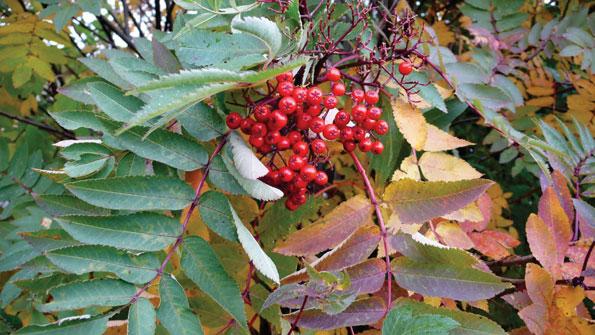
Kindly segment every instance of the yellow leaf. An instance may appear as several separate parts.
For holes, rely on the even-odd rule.
[[[449,44],[454,42],[455,41],[454,37],[454,33],[450,31],[448,27],[444,22],[445,21],[437,21],[432,27],[434,30],[438,38],[439,44],[443,46],[447,46]]]
[[[393,99],[391,103],[396,124],[405,138],[411,145],[414,149],[419,150],[423,149],[426,141],[427,133],[427,128],[428,126],[420,110],[414,107],[401,99]]]
[[[425,178],[431,181],[451,181],[480,178],[483,175],[476,170],[467,162],[457,157],[441,152],[425,152],[419,160],[419,165]]]
[[[407,178],[419,181],[421,178],[418,165],[417,165],[415,157],[412,155],[407,157],[401,162],[400,169],[395,171],[392,178],[393,181],[400,180],[400,179]]]
[[[55,81],[55,76],[50,64],[38,58],[30,55],[27,59],[27,63],[34,71],[37,74],[41,77],[49,81]]]
[[[535,86],[531,86],[527,88],[527,92],[534,96],[550,96],[554,95],[555,92],[553,87],[543,87]]]
[[[443,218],[460,222],[468,221],[473,222],[478,222],[483,220],[483,216],[479,208],[475,202],[473,202],[458,210],[447,214],[443,216]]]
[[[473,241],[469,237],[462,229],[458,223],[450,221],[445,221],[437,224],[436,229],[437,234],[441,237],[448,246],[464,249],[470,249],[474,247]]]
[[[531,99],[526,102],[527,105],[541,107],[549,107],[553,105],[555,101],[553,97],[549,96],[545,97],[543,97]]]
[[[475,144],[465,140],[455,137],[443,131],[431,124],[427,124],[427,137],[423,149],[425,151],[444,151],[466,146]]]
[[[18,88],[22,86],[28,82],[31,78],[32,74],[32,68],[27,65],[28,64],[20,64],[14,71],[12,74],[12,81],[14,88]]]

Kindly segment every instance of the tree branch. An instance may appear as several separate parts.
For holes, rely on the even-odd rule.
[[[0,111],[0,115],[10,119],[34,126],[45,131],[55,134],[61,138],[73,139],[76,137],[72,133],[66,130],[57,129],[45,124],[26,118],[10,114],[4,111]]]
[[[135,45],[130,36],[126,34],[117,27],[115,23],[111,21],[100,15],[97,18],[104,28],[107,27],[110,31],[115,33],[117,35],[136,53],[140,55]]]

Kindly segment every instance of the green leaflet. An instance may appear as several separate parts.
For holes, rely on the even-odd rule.
[[[159,288],[160,300],[160,304],[157,312],[157,316],[161,323],[171,334],[188,335],[202,335],[203,333],[200,321],[190,308],[188,301],[183,288],[173,276],[165,275],[161,278]]]
[[[446,316],[435,314],[423,314],[413,315],[412,311],[409,308],[401,306],[397,306],[390,311],[383,323],[382,330],[382,335],[390,335],[394,334],[407,335],[447,335],[453,329],[460,325],[458,322]]]
[[[109,319],[109,316],[94,317],[96,318],[86,319],[82,318],[79,320],[65,321],[61,323],[57,323],[45,325],[32,325],[18,330],[15,334],[24,335],[78,335],[82,334],[89,335],[103,335],[107,329],[107,323]]]
[[[146,298],[140,298],[130,307],[128,315],[128,324],[127,328],[128,330],[127,335],[151,335],[155,333],[156,327],[156,313],[151,303]]]

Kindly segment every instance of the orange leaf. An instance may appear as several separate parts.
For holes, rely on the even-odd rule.
[[[539,216],[552,232],[556,246],[557,247],[549,252],[555,253],[553,256],[556,262],[560,264],[563,263],[568,244],[572,236],[571,225],[569,219],[566,215],[564,209],[562,208],[553,188],[548,187],[543,194],[539,202],[538,209]]]
[[[554,278],[559,279],[561,274],[560,269],[561,264],[554,251],[556,250],[556,243],[554,239],[553,233],[540,217],[532,213],[527,220],[526,229],[527,240],[532,253],[535,257],[550,273]]]
[[[475,246],[475,248],[483,254],[496,260],[502,259],[511,255],[511,249],[519,245],[519,241],[511,236],[507,233],[501,231],[491,230],[483,230],[485,231],[469,233],[469,235]]]

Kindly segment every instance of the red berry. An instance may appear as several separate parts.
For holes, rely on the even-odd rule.
[[[317,155],[323,155],[327,153],[327,147],[324,141],[320,139],[316,139],[311,142],[311,147],[313,152]]]
[[[378,91],[368,91],[366,92],[365,93],[365,100],[367,104],[372,105],[376,104],[379,100],[379,98]]]
[[[303,205],[307,200],[307,198],[306,194],[302,193],[298,193],[291,196],[291,198],[293,202],[299,205]]]
[[[270,176],[270,180],[272,185],[278,185],[281,183],[280,174],[278,170],[274,170],[269,174]]]
[[[281,133],[280,135],[279,131],[271,131],[267,133],[265,137],[265,142],[268,144],[273,145],[278,143],[281,138]]]
[[[354,89],[351,94],[351,97],[353,101],[358,103],[363,101],[365,96],[365,94],[363,90],[359,89]]]
[[[380,118],[382,114],[382,109],[381,109],[377,107],[370,107],[367,111],[367,117],[375,120],[381,119]]]
[[[326,74],[326,80],[335,82],[340,80],[341,78],[341,73],[339,69],[332,67],[334,68],[327,69]]]
[[[359,123],[364,121],[367,115],[367,108],[363,105],[357,105],[352,108],[351,113],[352,118],[355,122]]]
[[[376,125],[377,121],[377,120],[370,118],[366,118],[363,123],[362,125],[364,129],[369,131],[370,130],[374,129]]]
[[[371,139],[370,138],[366,138],[361,141],[360,141],[358,146],[361,151],[363,152],[367,152],[371,150],[373,143]]]
[[[281,151],[289,149],[291,146],[291,144],[287,137],[283,136],[281,136],[281,137],[277,143],[276,144],[277,149]]]
[[[226,122],[227,126],[231,129],[236,129],[240,127],[242,122],[242,117],[237,112],[233,112],[226,116]]]
[[[400,63],[398,68],[400,73],[405,76],[410,74],[413,70],[413,66],[411,62],[407,61],[403,61],[405,62]]]
[[[283,182],[290,182],[294,177],[294,173],[290,168],[286,167],[283,167],[279,169],[279,171],[280,177]]]
[[[384,120],[379,120],[376,125],[375,128],[376,133],[380,135],[384,135],[385,134],[389,131],[389,127],[388,123]]]
[[[353,128],[350,127],[346,127],[340,131],[340,136],[342,140],[346,141],[350,141],[354,139],[354,133]]]
[[[297,155],[292,155],[288,160],[288,167],[292,169],[293,170],[299,170],[306,164],[306,160],[304,157]]]
[[[254,123],[255,123],[253,119],[249,118],[247,118],[242,121],[240,126],[242,131],[243,132],[248,135],[251,133],[251,129]]]
[[[318,104],[322,101],[323,93],[321,89],[315,86],[315,87],[308,88],[306,101],[310,104],[313,105]]]
[[[322,171],[318,171],[314,180],[315,183],[322,186],[327,184],[328,182],[328,177],[326,173]]]
[[[310,105],[306,111],[306,113],[312,116],[316,116],[320,115],[322,108],[320,105]]]
[[[308,153],[309,152],[307,143],[303,141],[298,141],[300,142],[295,143],[292,147],[293,152],[297,155],[304,156],[306,156]]]
[[[329,140],[333,140],[339,137],[340,135],[340,131],[338,127],[336,125],[332,124],[327,124],[324,128],[323,132],[323,136],[327,139]]]
[[[346,127],[349,122],[350,122],[350,118],[349,114],[343,111],[341,111],[336,114],[333,122],[338,128],[342,128]]]
[[[286,97],[291,96],[293,92],[294,88],[294,86],[292,82],[286,81],[279,82],[279,83],[277,87],[277,91],[281,96]]]
[[[323,119],[319,117],[314,117],[316,118],[312,118],[312,119],[310,122],[309,128],[315,133],[319,133],[323,131],[325,124]]]
[[[261,146],[258,148],[258,152],[263,153],[261,154],[266,154],[271,152],[273,148],[272,145],[266,143],[266,140],[265,143]]]
[[[296,101],[296,102],[303,103],[306,99],[307,95],[307,91],[305,88],[301,87],[295,87],[293,91],[292,96]]]
[[[332,88],[332,93],[336,96],[342,96],[345,94],[346,90],[346,88],[344,84],[339,82],[340,83],[335,83]]]
[[[300,169],[300,176],[303,180],[308,181],[312,181],[316,176],[317,172],[316,168],[312,165],[311,164],[307,164]]]
[[[292,82],[293,80],[293,75],[291,72],[287,72],[276,76],[276,80],[279,82],[283,82],[288,81]]]
[[[287,135],[288,141],[289,139],[290,144],[294,144],[302,139],[302,135],[297,131],[290,131]]]
[[[337,98],[333,95],[329,95],[324,98],[324,103],[323,101],[324,106],[328,109],[332,109],[336,107],[338,103],[338,102]]]
[[[354,127],[353,128],[353,136],[355,140],[360,141],[364,139],[366,135],[366,131],[362,128],[358,126]]]
[[[277,110],[276,110],[271,113],[271,114],[267,123],[269,130],[273,131],[282,129],[286,124],[287,124],[288,120],[286,115]]]
[[[249,138],[249,142],[252,146],[256,148],[260,148],[264,143],[264,138],[262,137],[251,135]]]
[[[290,114],[296,111],[297,105],[296,101],[293,97],[289,96],[286,96],[280,100],[278,104],[278,108],[284,113],[286,114]]]
[[[384,147],[383,143],[379,141],[374,141],[372,145],[371,150],[373,153],[378,155],[382,153],[384,149]]]
[[[293,211],[297,210],[298,209],[300,205],[299,205],[292,201],[292,199],[288,198],[285,202],[285,206],[288,210]]]
[[[256,120],[261,122],[265,122],[267,121],[269,117],[271,112],[270,108],[266,105],[259,105],[254,108],[253,114],[256,119]]]
[[[301,189],[305,189],[308,186],[309,182],[308,180],[304,180],[301,176],[298,175],[296,179],[295,177],[294,184],[295,186]]]
[[[251,131],[251,135],[257,137],[264,137],[267,133],[267,126],[263,123],[256,123],[252,126]]]
[[[355,150],[356,146],[357,145],[353,142],[351,141],[347,141],[343,143],[343,147],[345,151],[349,152],[353,152]]]
[[[296,123],[296,127],[301,130],[305,130],[309,128],[310,127],[310,123],[312,120],[312,116],[308,114],[304,113],[297,115]],[[301,134],[300,137],[301,139]]]

